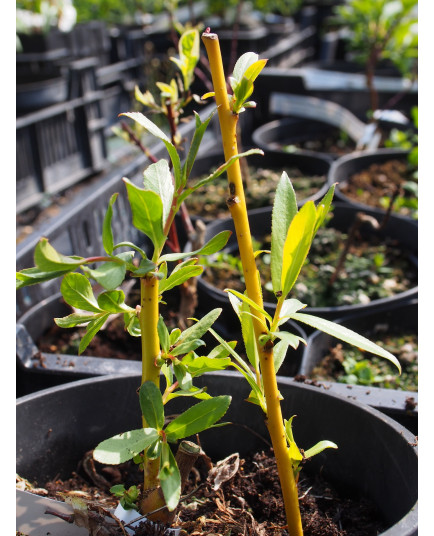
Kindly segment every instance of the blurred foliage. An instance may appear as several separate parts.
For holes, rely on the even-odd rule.
[[[418,55],[417,0],[347,0],[344,5],[335,7],[341,25],[349,29],[349,44],[351,49],[355,54],[355,60],[365,64],[371,61],[391,60],[404,76],[409,76],[416,68]]]

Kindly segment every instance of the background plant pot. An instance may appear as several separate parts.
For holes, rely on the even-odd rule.
[[[373,409],[333,395],[314,387],[298,384],[288,379],[280,379],[279,389],[283,397],[283,413],[285,417],[297,414],[294,431],[299,446],[305,448],[326,437],[340,446],[336,452],[326,451],[312,459],[305,470],[315,473],[319,471],[337,487],[366,496],[375,502],[389,527],[383,536],[415,536],[417,532],[417,457],[413,435],[392,420]],[[130,376],[112,376],[75,382],[21,398],[17,403],[17,474],[31,481],[36,480],[42,485],[56,476],[63,479],[75,470],[81,457],[106,437],[141,426],[136,389],[140,384],[140,375]],[[263,416],[258,408],[244,401],[251,389],[237,374],[227,372],[219,374],[206,374],[197,385],[208,385],[208,391],[213,395],[225,393],[232,395],[232,403],[224,419],[235,424],[221,428],[209,430],[201,434],[201,444],[206,453],[216,461],[236,451],[242,456],[266,447],[259,436],[267,437]],[[167,412],[179,413],[191,404],[180,397],[167,407]],[[255,435],[247,433],[245,425],[255,431]],[[17,530],[23,530],[18,519]]]
[[[331,163],[330,159],[322,155],[307,151],[296,153],[289,153],[267,150],[264,155],[253,154],[244,160],[247,167],[254,173],[261,169],[277,172],[277,179],[280,178],[281,172],[285,170],[293,179],[298,180],[290,170],[296,170],[306,177],[316,177],[316,182],[320,185],[308,195],[300,200],[300,205],[311,199],[316,200],[322,197],[327,192],[327,179],[323,180],[322,177],[327,176]],[[199,189],[196,194],[187,199],[186,204],[190,214],[195,217],[199,217],[209,223],[213,221],[230,215],[226,202],[228,195],[227,178],[223,175],[204,189]],[[274,198],[275,188],[278,184],[264,178],[256,179],[252,176],[250,185],[245,186],[246,203],[250,209],[271,205]],[[195,161],[191,178],[193,180],[202,176],[207,176],[225,161],[222,149],[199,155]],[[217,181],[221,180],[220,187]],[[201,210],[197,214],[197,208]]]
[[[363,141],[366,136],[368,126],[343,106],[327,100],[304,95],[284,95],[276,92],[276,98],[281,103],[276,107],[268,109],[268,114],[265,112],[259,125],[254,120],[252,126],[252,143],[266,151],[270,149],[283,151],[285,146],[294,146],[291,151],[311,150],[334,159],[341,155],[354,150],[359,146],[363,147]],[[268,106],[273,107],[273,102],[270,96]],[[276,115],[281,116],[271,122],[270,119]],[[276,113],[270,113],[273,108]]]
[[[342,155],[355,150],[358,140],[339,128],[321,121],[291,117],[289,118],[279,119],[263,125],[254,131],[252,136],[254,144],[265,151],[269,150],[302,153],[306,150],[335,159]],[[299,144],[304,148],[296,148]],[[289,149],[284,148],[291,145]]]
[[[304,312],[331,320],[339,318],[346,314],[364,311],[371,312],[381,305],[386,306],[393,303],[409,300],[417,296],[417,285],[387,298],[373,299],[370,303],[319,307],[306,306]],[[410,253],[411,261],[417,266],[417,226],[409,219],[391,215],[384,228],[379,232],[379,236],[395,240],[399,245]],[[236,321],[234,312],[230,317],[230,307],[226,293],[199,277],[198,286],[199,304],[204,303],[211,308],[211,303],[228,311],[228,319],[232,322]],[[253,237],[260,239],[271,232],[271,220],[272,206],[249,211],[249,217],[251,232]],[[329,226],[345,232],[350,228],[354,221],[357,210],[349,205],[337,202],[333,204],[333,218]],[[233,253],[237,251],[235,230],[232,218],[214,222],[207,227],[206,240],[223,230],[229,230],[234,231],[225,249]],[[381,222],[384,216],[383,212],[373,209],[363,211]],[[275,304],[264,302],[264,308],[274,315]],[[361,232],[364,237],[370,236],[373,232],[370,227],[362,227]],[[309,328],[305,330],[309,332]]]
[[[371,340],[375,341],[377,336],[385,332],[400,334],[417,334],[418,320],[418,303],[416,299],[406,302],[398,303],[386,308],[379,307],[375,312],[361,312],[357,314],[349,315],[337,320],[337,322],[365,336]],[[354,396],[353,388],[358,387],[356,391],[365,391],[368,395],[366,400],[372,397],[370,404],[398,421],[417,435],[417,403],[418,395],[417,391],[409,391],[393,389],[380,388],[373,386],[349,386],[345,384],[340,384],[340,391],[350,390],[350,396]],[[313,370],[335,345],[341,341],[323,332],[316,331],[309,336],[304,352],[299,373],[310,379]],[[334,382],[332,378],[328,380],[319,380],[328,385]],[[368,359],[371,354],[367,354]]]
[[[343,190],[352,182],[353,175],[363,172],[373,165],[380,165],[393,160],[404,163],[408,162],[409,151],[394,149],[377,149],[379,150],[362,153],[356,153],[344,156],[333,163],[329,173],[329,182],[333,183],[337,182],[336,193],[336,198],[344,202],[351,204],[360,210],[364,210],[373,206],[381,210],[386,211],[380,206],[379,197],[375,195],[371,197],[372,201],[375,205],[356,200],[353,196],[346,195]],[[411,217],[412,209],[405,209],[405,216]],[[377,182],[378,187],[382,176]],[[393,189],[391,185],[390,189],[391,193]],[[361,196],[366,194],[362,191]]]

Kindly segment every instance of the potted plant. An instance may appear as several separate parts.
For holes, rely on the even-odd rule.
[[[283,174],[278,186],[274,211],[271,255],[275,261],[272,279],[278,302],[274,319],[263,308],[249,230],[239,167],[234,167],[241,157],[256,151],[238,154],[234,136],[237,119],[253,89],[253,83],[265,64],[253,53],[242,56],[236,65],[232,82],[233,95],[229,101],[221,65],[217,36],[207,31],[202,35],[209,55],[225,151],[226,163],[199,184],[189,188],[187,180],[207,123],[196,118],[196,130],[186,162],[181,166],[179,156],[170,140],[145,116],[135,113],[124,114],[142,125],[166,144],[173,167],[174,184],[166,160],[161,160],[147,168],[144,175],[145,190],[125,179],[134,225],[149,237],[153,245],[151,257],[131,242],[114,243],[112,231],[113,210],[117,195],[111,197],[102,228],[105,255],[87,258],[61,255],[43,238],[35,250],[35,267],[17,273],[18,286],[26,286],[62,276],[61,290],[67,302],[84,311],[55,320],[60,325],[71,326],[86,322],[88,328],[79,346],[84,349],[111,312],[122,311],[128,332],[141,336],[143,356],[139,403],[143,416],[142,427],[119,434],[117,423],[112,429],[115,435],[100,442],[93,454],[95,460],[111,464],[133,459],[143,465],[145,477],[141,494],[132,498],[133,490],[115,490],[122,496],[121,505],[134,509],[138,498],[140,512],[155,521],[171,522],[180,498],[183,479],[180,459],[176,462],[168,443],[183,439],[213,426],[227,411],[230,401],[228,394],[211,397],[202,384],[193,385],[194,378],[210,371],[235,367],[247,380],[244,391],[252,402],[262,409],[273,444],[284,500],[287,525],[292,535],[303,534],[296,486],[303,460],[336,446],[332,441],[322,440],[303,454],[295,442],[292,430],[293,417],[283,421],[275,372],[289,346],[296,347],[300,341],[298,336],[278,329],[289,318],[317,327],[390,360],[399,368],[399,363],[393,355],[360,336],[338,325],[297,311],[304,305],[294,299],[286,300],[289,290],[294,285],[315,233],[326,217],[333,193],[332,186],[317,207],[311,200],[298,211],[293,190],[287,175]],[[229,206],[235,221],[243,255],[247,294],[231,292],[231,301],[240,318],[247,355],[246,361],[234,349],[234,344],[224,340],[210,327],[221,311],[214,310],[182,332],[178,328],[169,332],[158,312],[159,294],[201,272],[192,254],[211,254],[225,245],[229,232],[222,232],[194,253],[164,253],[163,248],[169,227],[181,202],[193,190],[208,183],[225,170],[229,172]],[[125,277],[127,270],[140,279],[141,303],[136,309],[126,306],[122,291],[115,288]],[[73,515],[67,519],[92,529],[96,518],[99,526],[106,524],[104,514],[95,517],[92,505],[72,499]],[[177,395],[192,396],[203,400],[166,424],[164,405]],[[414,467],[414,451],[389,422],[379,433],[398,437],[410,466]],[[205,357],[195,351],[202,346],[201,336],[208,330],[220,344]],[[389,525],[394,524],[406,534],[414,533],[414,522],[409,532],[407,521],[402,522],[384,505],[383,512]],[[409,489],[399,516],[414,504],[414,491]],[[106,289],[96,297],[88,279],[94,279]],[[170,272],[166,269],[169,261],[183,261]],[[112,516],[108,520],[110,528],[123,530],[122,525],[114,525]],[[159,388],[160,372],[166,381],[162,393]],[[114,254],[119,247],[127,247],[130,251]],[[312,430],[304,439],[310,439],[317,434]],[[134,251],[139,254],[139,262],[133,262]],[[367,489],[367,482],[360,483],[359,489]],[[232,385],[238,391],[239,378]],[[103,263],[99,269],[92,266],[97,262]],[[44,393],[34,399],[42,402]],[[98,382],[105,390],[109,384]],[[88,384],[85,380],[81,386],[86,390]],[[348,471],[343,463],[343,475]]]
[[[387,308],[380,308],[374,313],[361,312],[351,315],[347,315],[337,321],[349,328],[360,333],[376,342],[398,356],[404,372],[399,376],[385,363],[374,358],[370,359],[364,352],[340,343],[332,337],[317,331],[311,334],[304,349],[299,374],[309,380],[321,383],[328,388],[337,381],[340,388],[349,387],[348,396],[356,397],[366,395],[366,400],[372,399],[369,404],[394,418],[417,435],[418,373],[418,300],[411,300],[406,302],[395,304]]]

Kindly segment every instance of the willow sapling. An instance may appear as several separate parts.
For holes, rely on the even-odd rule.
[[[296,299],[287,298],[296,281],[305,261],[315,235],[329,212],[334,191],[334,184],[316,207],[313,201],[306,202],[299,211],[294,190],[287,173],[283,173],[277,187],[272,215],[271,260],[272,288],[277,300],[276,310],[273,317],[264,310],[260,279],[255,260],[256,256],[261,253],[253,250],[240,166],[238,160],[227,171],[229,186],[228,206],[234,222],[246,287],[244,294],[228,289],[230,300],[241,322],[242,332],[249,364],[245,363],[235,350],[227,347],[237,363],[236,367],[244,376],[252,388],[249,401],[261,406],[271,438],[280,479],[288,528],[291,536],[299,536],[303,534],[298,498],[297,481],[303,459],[314,455],[327,448],[338,448],[333,442],[324,440],[302,453],[296,445],[292,431],[293,416],[287,420],[283,420],[276,375],[289,347],[297,348],[302,338],[279,329],[289,318],[301,322],[390,360],[400,369],[399,363],[393,355],[361,336],[339,325],[299,311],[306,306]],[[254,107],[255,103],[247,100],[252,95],[254,82],[268,61],[259,58],[257,54],[249,52],[240,57],[229,80],[233,94],[228,96],[218,37],[207,28],[202,37],[209,59],[214,91],[203,97],[214,96],[218,110],[225,160],[237,156],[237,126],[239,114],[249,107]],[[224,341],[211,329],[218,341],[225,346]]]
[[[228,350],[235,344],[218,345],[207,354],[199,353],[204,345],[202,338],[220,314],[221,309],[214,309],[182,332],[178,327],[169,332],[160,313],[159,306],[166,292],[203,272],[197,256],[214,254],[225,245],[230,235],[229,230],[218,234],[197,250],[189,253],[164,253],[164,249],[170,227],[182,202],[198,188],[204,187],[227,169],[243,155],[236,155],[206,178],[191,186],[188,181],[202,138],[214,112],[203,122],[196,113],[195,130],[185,162],[181,164],[180,156],[172,141],[142,113],[124,113],[165,144],[172,164],[173,175],[165,159],[150,164],[144,172],[143,189],[124,178],[134,226],[151,240],[153,253],[148,255],[140,245],[129,242],[115,243],[112,226],[115,217],[117,192],[110,199],[102,227],[102,244],[106,254],[87,257],[61,255],[45,238],[41,238],[34,251],[35,266],[17,272],[17,289],[56,278],[62,278],[60,289],[64,299],[75,311],[66,317],[54,319],[58,326],[68,328],[86,325],[86,331],[80,342],[79,353],[83,352],[111,314],[122,315],[126,330],[133,336],[141,337],[142,357],[142,373],[139,401],[142,414],[142,428],[131,430],[104,441],[94,449],[94,459],[106,464],[119,464],[131,459],[142,465],[144,474],[143,485],[138,501],[138,510],[153,520],[171,522],[181,494],[182,472],[169,445],[215,425],[228,409],[230,397],[226,395],[211,397],[204,388],[194,387],[195,378],[207,372],[226,369],[231,363]],[[179,395],[201,400],[165,426],[165,405]],[[127,305],[123,291],[119,287],[128,275],[140,282],[141,302],[135,306]],[[122,497],[122,504],[132,507],[135,491],[115,488],[113,492]],[[96,296],[91,281],[98,283],[104,290]],[[194,455],[184,442],[184,454]],[[166,381],[160,390],[160,376]],[[168,269],[169,263],[176,263],[172,271]]]

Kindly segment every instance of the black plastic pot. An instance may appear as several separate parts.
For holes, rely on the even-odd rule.
[[[397,160],[405,163],[408,159],[409,151],[394,149],[377,149],[379,150],[360,153],[359,152],[344,156],[335,161],[330,168],[329,177],[329,182],[333,183],[337,182],[336,193],[336,198],[342,201],[350,204],[360,210],[365,210],[371,208],[369,205],[357,201],[342,192],[342,188],[351,182],[351,177],[355,174],[359,173],[374,164],[382,164],[391,160]]]
[[[274,170],[287,170],[290,174],[290,168],[296,168],[308,176],[319,176],[328,175],[331,164],[331,160],[323,155],[307,151],[300,153],[288,153],[271,150],[267,150],[264,155],[258,155],[254,154],[247,157],[246,162],[248,166],[256,169],[260,168]],[[206,153],[198,156],[194,164],[191,177],[193,179],[209,173],[225,162],[225,160],[222,149]],[[216,218],[228,217],[230,213],[226,206],[225,199],[222,199],[222,204],[225,208],[224,212],[217,214],[213,212],[212,217],[190,214],[195,217],[197,216],[207,223],[213,222]],[[322,197],[327,191],[327,180],[324,181],[318,191],[306,198],[300,200],[300,206],[309,200],[316,200]],[[249,204],[249,208],[254,208],[251,206],[254,202],[255,207],[268,206],[270,202],[268,198],[265,197],[256,199]],[[188,207],[188,199],[186,203]]]
[[[365,311],[372,313],[378,306],[386,306],[415,298],[418,292],[417,285],[410,289],[396,294],[388,298],[375,299],[366,304],[343,305],[326,307],[306,307],[303,311],[326,319],[333,320],[348,314]],[[384,228],[379,232],[379,236],[393,239],[410,253],[412,262],[417,266],[417,225],[408,219],[391,215]],[[236,321],[235,315],[231,310],[226,293],[199,277],[198,286],[199,303],[206,303],[208,307],[223,307],[228,314],[227,319],[232,323]],[[271,220],[272,206],[249,211],[249,219],[252,236],[259,239],[271,232]],[[333,218],[329,225],[345,232],[350,228],[354,221],[357,210],[349,205],[337,202],[333,204]],[[232,234],[225,249],[233,253],[237,251],[235,228],[232,219],[229,218],[214,222],[207,227],[206,240],[224,230],[232,230]],[[367,214],[382,222],[384,215],[380,210],[371,209],[363,211]],[[361,231],[362,236],[367,237],[373,233],[372,228],[362,226]],[[265,302],[264,307],[270,314],[274,314],[275,304]]]
[[[308,448],[318,441],[326,438],[338,444],[338,451],[326,451],[311,460],[304,470],[314,473],[319,471],[338,488],[352,494],[366,496],[376,503],[388,527],[382,536],[415,536],[417,532],[417,453],[414,436],[391,419],[373,409],[313,387],[295,383],[288,379],[280,379],[279,389],[284,399],[282,403],[283,415],[287,418],[296,413],[294,433],[300,448]],[[108,437],[140,426],[140,414],[136,390],[140,383],[140,375],[130,376],[112,376],[75,382],[21,398],[17,403],[17,473],[31,481],[36,480],[42,485],[53,477],[64,478],[75,470],[82,456],[102,440]],[[208,430],[201,434],[201,446],[214,461],[219,460],[234,452],[239,452],[241,456],[267,447],[260,437],[267,438],[267,433],[263,416],[257,407],[244,402],[251,388],[235,373],[205,374],[196,384],[206,385],[211,395],[228,394],[232,395],[232,403],[223,420],[233,423],[222,428]],[[167,406],[167,413],[177,414],[191,404],[180,396]],[[38,520],[28,521],[27,530],[36,535]],[[18,492],[18,507],[25,502],[28,492]],[[61,529],[49,528],[53,536],[64,534]],[[22,519],[18,516],[17,529],[21,528]],[[250,434],[245,426],[256,433]]]
[[[341,132],[350,139],[348,151],[353,151],[362,138],[367,127],[349,111],[335,103],[310,97],[292,95],[286,98],[280,112],[289,116],[263,124],[253,131],[252,138],[254,144],[265,151],[269,150],[282,151],[284,146],[307,142],[319,139],[326,139],[331,136],[338,138]],[[341,155],[337,152],[327,151],[311,151],[320,154],[324,154],[334,159]],[[294,152],[299,152],[303,153],[303,149],[293,148]],[[342,154],[346,148],[342,147]]]
[[[349,315],[337,320],[337,322],[365,336],[371,340],[375,340],[375,327],[380,331],[387,330],[399,334],[403,329],[407,333],[417,333],[418,325],[418,300],[412,300],[408,302],[399,303],[387,308],[380,308],[373,312],[362,312],[357,314]],[[418,396],[417,392],[383,388],[337,384],[332,380],[323,382],[328,387],[333,383],[342,392],[349,391],[351,397],[362,389],[367,394],[366,402],[398,421],[417,435],[418,431],[418,411],[417,404]],[[302,361],[299,373],[309,378],[315,366],[319,363],[339,341],[333,337],[320,331],[316,331],[308,337],[307,345],[304,349]]]

